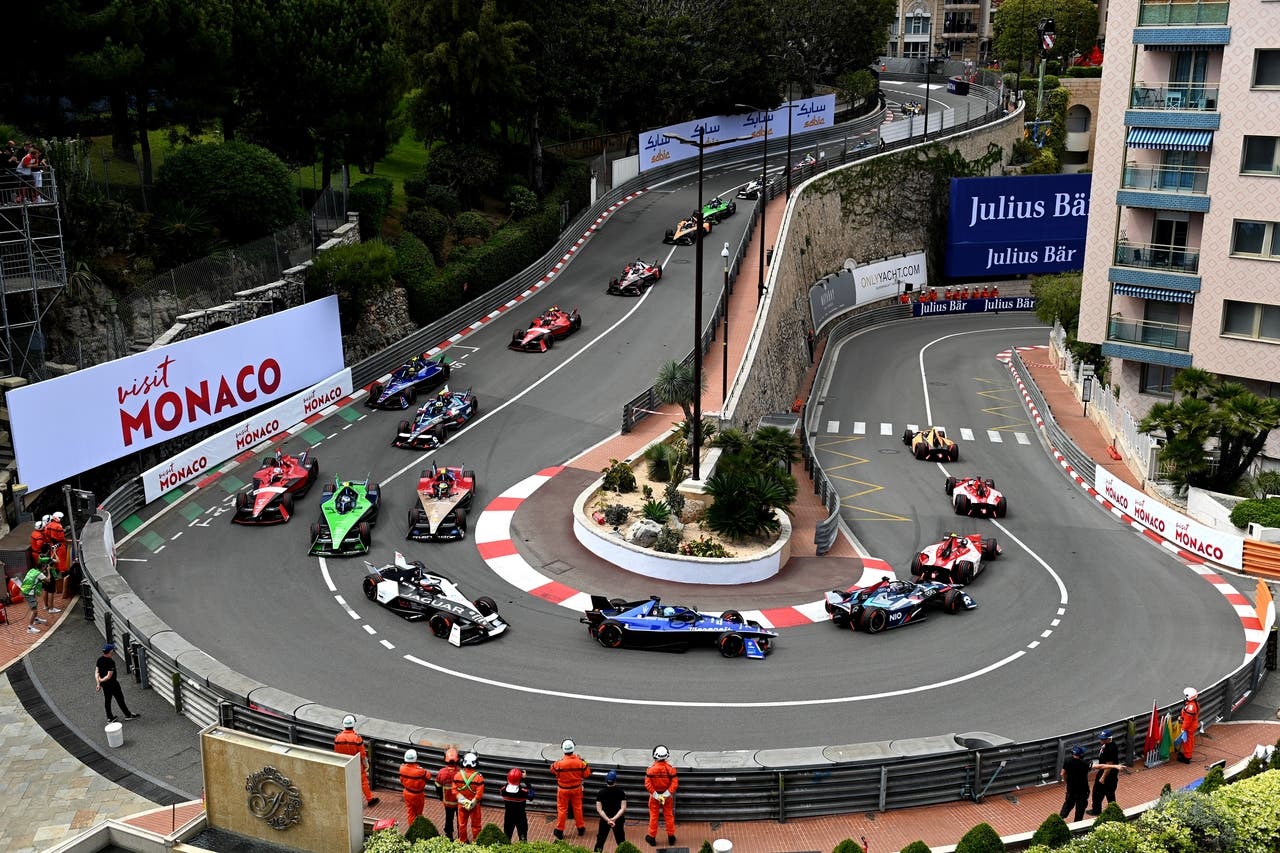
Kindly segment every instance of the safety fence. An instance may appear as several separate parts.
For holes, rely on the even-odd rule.
[[[1011,365],[1022,383],[1026,392],[1040,414],[1050,445],[1057,450],[1087,484],[1092,487],[1095,479],[1095,461],[1081,450],[1056,421],[1043,395],[1031,377],[1026,365],[1016,348],[1012,348]]]

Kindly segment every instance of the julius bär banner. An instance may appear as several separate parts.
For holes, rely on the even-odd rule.
[[[912,313],[914,317],[963,313],[977,313],[1009,311],[1035,311],[1037,297],[1023,296],[1015,297],[988,297],[969,299],[945,299],[912,303]]]
[[[11,391],[6,395],[21,482],[32,488],[45,486],[129,454],[276,401],[340,372],[344,367],[336,297],[331,296],[292,309]]]
[[[946,252],[946,273],[954,278],[999,278],[1018,274],[1062,272],[1082,269],[1088,217],[1091,177],[1088,173],[952,179]]]

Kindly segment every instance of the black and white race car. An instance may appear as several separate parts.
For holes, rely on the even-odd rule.
[[[504,633],[510,626],[498,615],[496,601],[486,596],[480,596],[473,601],[464,596],[452,580],[429,571],[421,561],[409,561],[397,551],[394,564],[378,567],[366,562],[369,571],[361,583],[365,596],[410,621],[426,620],[432,633],[456,646],[481,642]]]

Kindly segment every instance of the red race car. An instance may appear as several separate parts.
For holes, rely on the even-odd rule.
[[[1002,518],[1007,515],[1007,501],[1003,494],[995,488],[994,480],[977,476],[960,478],[947,476],[944,487],[946,494],[951,496],[954,510],[957,515],[979,516]]]
[[[949,532],[945,538],[936,544],[921,549],[912,559],[910,569],[911,575],[918,581],[923,580],[957,584],[966,584],[972,582],[975,576],[984,570],[988,562],[995,559],[1002,551],[995,538],[984,539],[978,534],[963,536]]]
[[[545,352],[552,347],[555,341],[566,337],[581,328],[582,320],[577,309],[570,312],[562,309],[558,306],[554,306],[534,319],[527,329],[518,329],[514,332],[509,348],[517,351],[534,352]]]
[[[304,497],[319,476],[319,461],[309,457],[309,450],[295,457],[277,450],[274,456],[263,458],[262,466],[253,476],[253,487],[236,495],[233,522],[241,524],[273,524],[287,522],[293,513],[294,497]]]

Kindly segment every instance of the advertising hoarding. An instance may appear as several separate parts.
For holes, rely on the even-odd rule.
[[[941,300],[911,303],[913,317],[963,313],[977,313],[1009,311],[1034,311],[1036,306],[1036,297],[1020,296],[1016,297],[985,297],[981,298]]]
[[[333,376],[242,422],[217,434],[142,473],[146,503],[151,502],[171,490],[209,475],[216,466],[257,444],[281,434],[312,415],[352,394],[351,370],[346,368]]]
[[[831,319],[856,306],[880,299],[896,297],[909,283],[915,292],[928,286],[927,263],[924,251],[910,254],[859,266],[852,259],[846,260],[844,269],[833,276],[828,276],[811,287],[809,292],[813,329],[818,330]]]
[[[737,147],[765,137],[765,111],[742,114],[702,118],[643,132],[638,139],[640,173],[659,165],[697,158],[698,147],[675,140],[672,135],[697,140],[700,130],[705,129],[704,142],[711,143],[723,140],[738,140],[717,145],[716,149]],[[814,130],[831,127],[834,123],[835,95],[830,94],[788,102],[794,106],[788,108],[786,104],[768,113],[768,135],[770,140],[785,138],[788,132],[788,113],[791,112],[791,135],[795,137]]]
[[[1019,274],[1059,272],[1082,269],[1088,217],[1091,180],[1090,173],[951,179],[946,266],[947,276],[959,278],[976,277],[1001,278]]]
[[[1242,568],[1243,538],[1224,533],[1194,521],[1170,508],[1158,500],[1132,487],[1099,465],[1095,466],[1095,490],[1119,509],[1148,529],[1180,548],[1209,561],[1237,569]]]
[[[32,488],[45,486],[110,461],[283,398],[340,372],[344,366],[336,297],[331,296],[292,309],[10,391],[6,395],[21,482]]]

